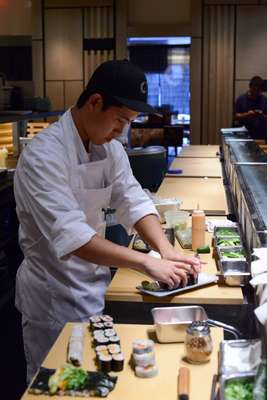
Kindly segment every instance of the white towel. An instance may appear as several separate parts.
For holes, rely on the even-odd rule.
[[[251,279],[249,283],[254,287],[258,286],[259,285],[267,284],[267,273],[264,273],[256,275],[253,279]]]
[[[252,261],[251,264],[251,273],[253,277],[259,274],[261,274],[265,272],[267,272],[267,261],[262,259],[257,259],[259,260]]]
[[[267,324],[267,303],[264,303],[264,304],[256,308],[254,311],[255,314],[260,323],[263,325]]]

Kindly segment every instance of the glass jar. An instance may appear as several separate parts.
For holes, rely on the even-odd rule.
[[[193,321],[188,327],[186,331],[185,345],[186,353],[186,358],[190,363],[199,364],[208,362],[210,360],[210,356],[213,348],[212,341],[210,333],[210,329],[207,323],[203,321]]]

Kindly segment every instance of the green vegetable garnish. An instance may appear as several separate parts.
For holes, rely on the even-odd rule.
[[[242,251],[232,251],[226,252],[228,251],[222,251],[221,253],[222,257],[233,259],[241,258],[245,258],[244,252]]]
[[[241,244],[241,242],[239,238],[234,238],[232,239],[218,239],[217,244],[222,247],[231,247],[240,246]]]
[[[199,254],[210,253],[210,247],[208,246],[203,246],[198,248],[197,247],[196,252]]]
[[[144,289],[151,291],[159,291],[160,289],[160,288],[159,284],[155,281],[156,282],[142,281],[141,284]]]
[[[73,366],[67,363],[64,367],[58,368],[54,374],[49,378],[48,384],[49,388],[49,392],[52,394],[56,393],[59,390],[83,390],[86,385],[88,381],[88,374],[86,370],[79,368]]]
[[[239,237],[239,235],[236,231],[235,229],[230,228],[226,228],[220,227],[222,228],[217,228],[216,231],[216,236],[219,237],[229,236],[234,237]]]
[[[253,378],[248,378],[244,379],[237,379],[227,382],[225,389],[225,399],[228,400],[253,400]]]

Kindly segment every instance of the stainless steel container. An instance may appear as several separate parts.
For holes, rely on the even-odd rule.
[[[223,276],[225,284],[229,286],[242,286],[248,283],[248,282],[250,278],[249,266],[247,262],[245,261],[223,261],[219,263],[220,265],[220,271]]]
[[[180,342],[184,342],[187,328],[192,322],[197,321],[206,321],[209,326],[214,326],[221,327],[235,336],[235,338],[239,338],[243,335],[233,327],[225,324],[219,321],[209,319],[204,308],[200,306],[194,305],[192,306],[164,307],[158,307],[151,310],[156,332],[157,338],[159,342],[163,343]]]

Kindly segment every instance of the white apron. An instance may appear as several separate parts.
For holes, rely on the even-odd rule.
[[[66,321],[87,321],[90,316],[103,310],[105,292],[110,280],[110,273],[109,268],[96,265],[83,260],[75,256],[68,256],[63,260],[57,260],[48,242],[43,237],[29,249],[24,250],[25,258],[17,274],[16,304],[23,316],[23,330],[25,353],[27,361],[27,374],[28,382],[41,364],[43,360]],[[102,210],[109,206],[112,188],[108,175],[109,168],[104,146],[101,150],[102,154],[96,156],[103,159],[80,164],[77,158],[77,149],[81,144],[79,137],[74,133],[68,141],[67,145],[70,156],[71,164],[69,172],[70,178],[70,185],[80,207],[86,215],[88,224],[102,237],[105,231],[104,214]],[[70,127],[63,125],[67,122],[63,119],[62,126],[70,138]]]

